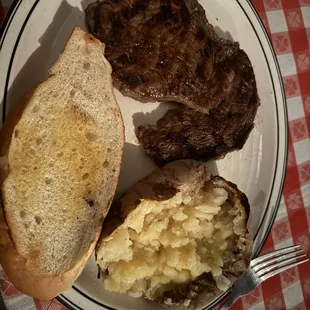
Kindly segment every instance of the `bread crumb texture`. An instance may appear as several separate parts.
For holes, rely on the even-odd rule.
[[[78,262],[98,236],[105,212],[114,193],[120,167],[123,144],[123,126],[120,112],[114,97],[111,81],[111,68],[103,56],[103,46],[99,44],[89,44],[83,38],[84,32],[75,29],[76,34],[69,41],[64,52],[57,63],[50,71],[52,75],[49,79],[37,87],[13,133],[8,155],[9,174],[2,187],[6,216],[16,248],[19,254],[27,259],[31,269],[39,275],[56,275],[63,271],[68,270]],[[88,49],[89,54],[77,52]]]
[[[233,253],[240,241],[240,237],[246,233],[246,215],[239,199],[231,196],[224,188],[217,187],[210,180],[199,192],[194,198],[179,192],[171,199],[164,201],[155,201],[143,200],[135,210],[129,214],[124,223],[109,236],[103,240],[97,257],[97,261],[101,269],[105,270],[104,285],[107,290],[115,292],[129,293],[133,297],[143,296],[151,300],[159,299],[166,291],[173,290],[176,285],[188,283],[204,273],[211,273],[219,288],[224,291],[230,286],[230,281],[222,275],[222,268],[226,261],[230,262],[235,259]]]

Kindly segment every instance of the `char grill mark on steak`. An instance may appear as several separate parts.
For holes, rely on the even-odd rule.
[[[112,66],[114,86],[124,94],[142,102],[157,101],[173,101],[183,104],[182,108],[168,112],[164,118],[158,122],[157,126],[143,125],[137,129],[137,135],[146,152],[158,162],[162,163],[183,158],[190,158],[204,160],[225,155],[229,151],[242,148],[252,128],[259,102],[253,68],[245,52],[239,48],[239,43],[220,39],[208,22],[203,9],[196,0],[101,0],[89,6],[86,11],[86,23],[91,33],[106,44],[106,56]]]
[[[106,55],[113,68],[114,85],[124,94],[141,101],[163,101],[167,100],[179,102],[206,113],[224,99],[224,92],[227,87],[227,75],[232,70],[225,66],[227,57],[239,50],[237,44],[230,44],[229,50],[223,49],[212,27],[208,23],[203,9],[196,1],[170,0],[139,0],[131,1],[119,0],[115,1],[103,0],[92,5],[86,10],[87,23],[90,30],[94,35],[106,44]],[[217,65],[218,70],[213,69]]]

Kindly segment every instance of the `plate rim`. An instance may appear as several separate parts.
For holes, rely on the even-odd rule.
[[[277,57],[274,49],[262,20],[260,16],[250,0],[242,0],[247,4],[254,14],[264,35],[265,39],[268,44],[274,63],[276,71],[275,73],[278,77],[282,100],[284,121],[284,132],[283,136],[284,142],[284,148],[283,146],[284,155],[281,178],[279,184],[279,188],[273,209],[269,218],[269,220],[262,239],[257,249],[253,254],[253,257],[257,257],[264,245],[271,231],[279,209],[287,170],[288,152],[288,121],[287,104],[283,81]],[[11,56],[6,76],[5,86],[2,103],[3,102],[2,124],[4,123],[6,112],[6,102],[10,75],[13,63],[20,39],[29,20],[32,14],[40,0],[35,0],[31,6],[25,18],[17,36]],[[275,88],[272,71],[270,67],[266,53],[260,38],[252,21],[245,11],[243,4],[240,3],[240,0],[235,0],[250,23],[252,28],[255,33],[263,52],[271,79],[276,105],[277,131],[277,142],[279,143],[279,118],[277,98]],[[14,0],[8,11],[0,28],[0,52],[15,15],[19,8],[23,0]],[[278,161],[275,162],[274,169],[274,174],[267,206],[260,223],[256,234],[254,240],[262,228],[270,207],[270,202],[274,193],[274,189],[278,168],[279,170]],[[86,310],[77,305],[62,294],[61,294],[55,298],[61,303],[70,309]],[[103,304],[94,299],[83,292],[73,285],[72,288],[90,301],[108,310],[117,310],[117,309]],[[206,306],[203,310],[207,310],[221,302],[229,293],[229,290],[218,297],[218,298]],[[276,159],[278,159],[280,149],[278,144],[276,152]]]

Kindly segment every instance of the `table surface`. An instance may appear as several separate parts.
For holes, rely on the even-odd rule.
[[[267,30],[276,52],[282,75],[286,94],[289,122],[289,143],[287,171],[285,184],[279,211],[272,230],[262,251],[266,252],[293,244],[300,244],[310,257],[310,144],[309,140],[310,124],[310,0],[251,0],[258,12]],[[239,300],[232,309],[270,310],[275,309],[303,310],[310,309],[310,262],[288,270],[266,281],[249,295]],[[0,270],[0,286],[7,308],[17,310],[23,309],[58,310],[67,309],[55,300],[47,302],[41,302],[19,293],[8,280],[5,274]],[[2,0],[3,6],[8,6],[11,0]],[[0,9],[0,19],[2,14]]]

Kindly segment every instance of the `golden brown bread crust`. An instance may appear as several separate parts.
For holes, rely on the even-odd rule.
[[[0,131],[0,263],[10,280],[16,288],[26,294],[42,300],[50,300],[62,292],[70,288],[75,280],[80,274],[87,263],[94,250],[100,235],[100,230],[96,232],[94,238],[85,252],[82,258],[69,269],[62,272],[54,276],[39,276],[35,275],[34,262],[36,255],[35,251],[27,257],[23,257],[18,251],[18,249],[15,245],[6,216],[2,194],[2,185],[9,172],[9,168],[6,163],[12,136],[15,127],[18,123],[33,94],[40,84],[27,94],[24,97],[10,112]],[[92,44],[96,44],[101,46],[101,43],[88,34],[84,38]],[[113,197],[113,193],[111,193],[112,198],[109,201],[103,216],[107,213]],[[119,175],[119,171],[115,178],[115,184],[117,182]],[[119,116],[120,111],[115,111],[115,116]],[[124,129],[123,131],[123,142],[124,140]]]
[[[3,211],[3,207],[1,203],[0,214],[0,263],[11,281],[17,289],[28,295],[44,300],[50,300],[72,286],[74,280],[79,276],[92,253],[95,247],[95,241],[90,246],[88,252],[84,255],[83,259],[76,264],[72,269],[54,277],[50,277],[34,276],[29,264],[31,267],[31,258],[26,259],[19,255],[10,236],[10,231],[6,223]]]
[[[72,269],[65,272],[60,275],[53,277],[48,277],[34,276],[31,267],[32,263],[30,257],[26,259],[21,256],[16,249],[10,234],[10,230],[7,224],[2,198],[2,195],[0,191],[0,263],[2,267],[15,287],[24,293],[43,300],[48,300],[56,296],[60,293],[68,289],[72,286],[72,280],[76,279],[81,272],[95,248],[95,243],[99,237],[99,231],[95,241],[90,245],[88,252],[85,255],[83,260],[79,261]],[[8,151],[12,135],[15,127],[19,121],[35,89],[26,95],[10,112],[0,132],[0,157],[6,158]],[[4,166],[0,168],[0,189],[8,173],[8,169]]]
[[[126,218],[139,204],[144,199],[155,200],[159,201],[168,199],[175,195],[177,191],[188,192],[193,194],[206,183],[211,182],[218,187],[225,188],[229,195],[229,200],[239,200],[245,211],[247,217],[246,218],[247,231],[245,235],[240,237],[246,239],[240,241],[240,246],[235,252],[236,261],[228,263],[223,267],[223,275],[233,283],[241,274],[247,270],[251,259],[252,252],[253,238],[250,214],[250,207],[246,195],[241,192],[234,183],[225,180],[224,178],[217,176],[212,177],[211,173],[203,163],[192,160],[180,160],[168,164],[163,167],[156,170],[151,174],[145,178],[141,180],[124,194],[117,202],[113,204],[108,215],[105,220],[103,227],[101,238],[102,239],[108,236],[117,228],[124,223]],[[173,309],[199,309],[204,306],[223,293],[217,286],[215,281],[209,273],[205,273],[190,283],[180,285],[173,290],[166,292],[159,302],[167,306],[167,299]],[[190,297],[191,301],[189,305],[183,302]],[[97,252],[100,247],[100,240],[97,246]]]

